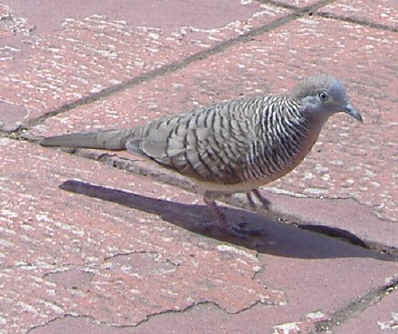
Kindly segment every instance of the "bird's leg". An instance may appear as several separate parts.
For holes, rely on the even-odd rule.
[[[254,200],[253,199],[251,190],[250,192],[247,192],[246,195],[249,203],[251,207],[251,208],[255,210],[257,207],[257,206]]]
[[[213,214],[217,219],[217,220],[224,229],[228,224],[225,215],[216,204],[215,200],[211,199],[210,199],[205,196],[204,199],[204,201],[211,210]]]
[[[214,199],[221,195],[215,192],[207,191],[204,194],[203,200],[211,210],[213,214],[217,219],[218,223],[219,222],[220,226],[224,228],[228,226],[228,223],[226,219],[225,215],[217,205]]]
[[[225,215],[217,205],[214,199],[222,194],[206,191],[203,200],[208,206],[211,210],[213,214],[217,219],[217,222],[220,229],[230,234],[237,236],[237,237],[247,239],[248,235],[258,235],[263,229],[247,229],[241,228],[246,225],[246,223],[240,224],[235,225],[228,222]]]
[[[247,193],[246,193],[250,206],[254,209],[258,208],[257,207],[257,206],[253,199],[252,195],[253,195],[262,203],[263,207],[267,210],[269,210],[270,202],[269,200],[262,196],[262,194],[257,190],[259,189],[254,189]]]

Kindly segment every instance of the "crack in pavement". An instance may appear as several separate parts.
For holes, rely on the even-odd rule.
[[[335,238],[361,248],[369,249],[379,254],[387,256],[392,261],[398,261],[398,248],[370,240],[362,240],[354,234],[346,230],[307,222],[293,215],[282,212],[269,210],[260,206],[255,209],[249,203],[245,195],[239,193],[232,196],[223,196],[217,200],[236,207],[265,216],[276,221],[324,235],[325,236]],[[184,178],[180,177],[174,173],[169,173],[157,167],[142,166],[138,163],[151,163],[140,159],[133,160],[124,157],[120,157],[116,154],[95,150],[75,148],[49,148],[52,149],[57,149],[67,153],[88,159],[100,162],[108,166],[122,170],[135,175],[150,177],[152,180],[180,188],[191,193],[196,193],[195,189],[195,185]],[[24,140],[36,144],[41,139],[23,134],[15,138],[17,140]],[[364,204],[357,201],[361,205],[368,207]],[[285,196],[294,197],[291,195],[285,194]],[[334,198],[328,200],[338,200]]]
[[[307,15],[314,15],[322,17],[394,32],[398,32],[398,28],[350,17],[337,15],[326,12],[316,12],[322,7],[334,2],[334,0],[323,0],[312,5],[301,8],[294,6],[286,5],[270,0],[257,0],[262,3],[292,9],[294,12],[277,19],[268,24],[252,30],[235,38],[224,41],[209,49],[198,52],[180,61],[169,64],[152,71],[144,73],[122,83],[108,87],[99,92],[75,101],[70,102],[39,117],[31,120],[12,133],[0,133],[0,135],[18,139],[22,131],[35,126],[56,115],[110,96],[119,92],[149,81],[166,74],[177,71],[196,61],[200,61],[216,54],[220,53],[238,43],[244,43],[257,36],[277,28],[292,21]],[[352,301],[348,305],[333,313],[330,319],[317,322],[314,334],[318,334],[328,332],[361,313],[369,307],[380,302],[386,296],[398,290],[398,278],[388,284],[373,290],[361,297]],[[144,176],[150,176],[159,181],[180,187],[191,192],[192,188],[188,183],[182,185],[181,181],[166,175],[135,165],[131,160],[120,158],[115,159],[111,154],[103,154],[99,157],[95,154],[87,152],[83,154],[79,151],[76,155],[95,160],[132,173]],[[69,317],[87,319],[95,323],[111,327],[124,328],[138,327],[156,317],[167,314],[175,314],[187,312],[203,305],[211,305],[228,314],[239,314],[250,310],[259,305],[266,305],[257,299],[254,303],[233,313],[227,311],[214,302],[210,301],[203,301],[192,304],[181,310],[168,310],[147,315],[146,318],[134,325],[116,326],[101,322],[90,316],[66,314],[48,321],[44,324],[32,327],[26,332],[33,334],[36,329],[48,326],[55,321]],[[368,246],[372,249],[379,249],[383,248],[388,249],[388,255],[392,252],[398,257],[397,249],[392,250],[387,246],[369,242]],[[226,199],[225,202],[238,206],[238,202]],[[113,256],[121,256],[127,254],[117,254]],[[255,272],[252,279],[255,279]]]
[[[287,214],[283,212],[268,210],[260,206],[254,210],[244,194],[236,194],[233,196],[225,196],[218,199],[219,201],[259,214],[261,214],[274,220],[324,235],[328,237],[336,238],[349,243],[355,246],[371,250],[387,256],[393,261],[398,261],[398,248],[393,247],[376,242],[361,239],[351,232],[342,229],[318,225],[309,223],[291,214]],[[171,185],[195,194],[195,186],[187,180],[178,176],[173,173],[168,173],[156,167],[141,166],[136,163],[144,160],[131,160],[124,157],[120,157],[116,154],[110,154],[92,150],[84,149],[67,149],[63,151],[81,157],[101,162],[108,166],[126,171],[131,174],[148,177],[155,181]]]
[[[314,329],[309,334],[315,334],[332,333],[334,329],[338,327],[364,311],[371,306],[381,302],[383,298],[392,293],[397,293],[398,289],[398,277],[389,283],[373,290],[347,304],[348,305],[334,312],[328,320],[314,321]],[[113,325],[106,322],[100,321],[91,316],[85,315],[74,315],[67,313],[62,316],[56,317],[44,323],[32,327],[27,330],[26,334],[34,334],[36,329],[43,328],[49,326],[56,321],[68,318],[83,319],[87,319],[96,324],[113,328],[125,329],[132,328],[136,328],[160,316],[174,314],[180,314],[191,311],[202,306],[209,305],[226,314],[231,315],[237,315],[252,310],[256,307],[261,305],[265,306],[270,304],[263,303],[261,300],[257,300],[251,304],[235,312],[229,312],[215,302],[206,300],[205,301],[195,302],[180,310],[169,309],[154,313],[149,314],[135,324],[127,325]]]
[[[89,95],[74,101],[68,102],[61,106],[53,110],[47,112],[40,116],[27,121],[11,132],[20,132],[31,128],[42,123],[49,118],[76,108],[80,106],[89,104],[143,83],[150,81],[158,77],[184,68],[194,62],[206,59],[211,56],[220,53],[233,46],[239,43],[251,41],[254,37],[275,29],[299,18],[311,14],[320,8],[333,2],[336,0],[321,0],[313,4],[301,8],[297,8],[291,13],[280,17],[265,25],[250,30],[234,38],[223,41],[210,48],[195,53],[179,61],[174,62],[134,77],[124,82],[107,87],[98,92]]]
[[[199,307],[204,306],[213,306],[218,310],[226,314],[231,315],[236,315],[248,311],[252,309],[258,305],[271,305],[262,302],[261,300],[257,300],[251,304],[235,312],[229,312],[223,308],[217,303],[213,301],[206,300],[193,303],[180,310],[170,309],[164,310],[159,312],[147,314],[144,319],[141,320],[134,324],[122,325],[110,324],[106,322],[98,320],[95,317],[87,315],[79,315],[67,313],[61,316],[56,317],[49,320],[42,324],[35,325],[27,330],[25,334],[35,334],[37,330],[44,329],[52,324],[57,321],[64,320],[68,318],[79,319],[85,319],[91,321],[94,325],[105,326],[111,328],[123,329],[136,328],[160,316],[175,314],[180,314],[191,311]]]
[[[234,38],[222,42],[209,49],[198,52],[180,61],[175,62],[145,73],[119,84],[108,87],[101,91],[90,95],[81,99],[67,103],[62,106],[28,122],[12,132],[5,134],[3,130],[2,136],[6,135],[10,138],[23,139],[27,139],[32,142],[37,141],[37,139],[27,138],[29,135],[24,136],[23,131],[28,129],[43,122],[47,119],[58,114],[71,110],[81,105],[88,104],[134,86],[153,79],[159,76],[181,69],[195,61],[199,61],[205,59],[214,54],[222,52],[228,48],[238,43],[250,41],[254,37],[265,32],[270,31],[301,17],[308,15],[327,15],[323,12],[316,12],[321,8],[336,1],[334,0],[322,0],[310,5],[303,7],[298,7],[293,5],[280,3],[274,0],[256,0],[262,3],[293,10],[293,12],[276,19],[270,23],[251,30]],[[156,180],[193,192],[192,185],[176,179],[156,172],[149,171],[145,168],[132,167],[131,164],[124,164],[111,158],[115,155],[104,153],[100,156],[93,154],[90,157],[88,153],[80,156],[100,161],[117,168],[126,170],[135,174],[145,176],[149,175]],[[388,246],[372,243],[373,246],[379,251],[390,254],[398,255],[398,251]],[[223,202],[247,209],[252,209],[246,203],[235,199],[224,198]],[[367,245],[356,237],[351,240],[348,235],[343,233],[340,238],[357,245],[364,247]],[[279,220],[288,220],[292,217],[283,216],[280,212],[275,212]],[[304,228],[308,225],[304,222],[297,222],[296,226]],[[259,208],[258,212],[265,214],[269,213]],[[339,231],[331,231],[336,235]],[[326,233],[322,233],[330,236],[331,232]],[[293,218],[297,221],[297,217]]]
[[[165,310],[157,313],[153,313],[146,316],[146,318],[139,322],[135,325],[129,327],[138,327],[143,324],[148,322],[152,319],[159,316],[171,314],[179,314],[191,311],[196,308],[205,305],[209,305],[213,306],[220,311],[226,314],[233,315],[239,314],[249,310],[260,304],[265,305],[269,304],[264,304],[261,300],[257,300],[251,304],[235,312],[229,312],[223,308],[217,303],[213,301],[209,301],[205,301],[195,302],[180,310]]]
[[[27,328],[26,334],[35,333],[35,331],[45,327],[49,326],[53,323],[57,321],[62,320],[68,318],[72,318],[77,319],[81,318],[82,319],[88,319],[93,322],[96,322],[95,318],[85,315],[74,315],[66,313],[67,314],[61,315],[63,316],[58,316],[49,320],[42,324],[40,324],[33,326],[28,329]]]
[[[127,256],[138,254],[146,254],[162,256],[161,255],[159,252],[153,251],[143,250],[139,250],[137,251],[123,252],[119,252],[109,256],[104,257],[103,261],[105,262],[109,261],[118,257],[122,257]]]
[[[315,326],[315,330],[309,334],[315,334],[328,333],[332,332],[335,327],[341,326],[345,322],[356,316],[364,311],[369,307],[378,303],[386,296],[392,293],[397,293],[398,289],[398,277],[389,283],[381,287],[372,290],[366,294],[361,297],[350,302],[349,304],[333,313],[330,319],[316,322]]]
[[[163,256],[162,254],[156,251],[144,250],[140,250],[138,251],[122,252],[118,253],[105,257],[104,257],[103,261],[106,262],[114,260],[120,257],[122,257],[134,255],[143,255],[141,254],[148,255],[154,255],[157,259],[161,259],[164,258],[162,261],[175,267],[180,267],[181,264]]]

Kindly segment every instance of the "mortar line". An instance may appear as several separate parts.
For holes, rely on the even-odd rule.
[[[337,15],[333,13],[329,12],[318,12],[314,14],[323,18],[324,18],[336,20],[345,22],[353,24],[357,24],[362,26],[369,27],[374,29],[387,31],[394,32],[398,32],[398,27],[391,26],[378,23],[361,19],[358,18],[341,15]]]
[[[181,60],[173,62],[150,71],[141,74],[121,83],[106,88],[98,92],[89,95],[74,101],[68,102],[59,107],[44,114],[28,121],[13,132],[18,132],[21,130],[25,130],[42,123],[49,118],[59,114],[76,108],[80,106],[89,104],[138,85],[144,82],[148,82],[158,77],[184,68],[194,62],[209,58],[211,56],[222,52],[231,47],[240,43],[248,42],[257,36],[278,28],[288,23],[315,11],[324,6],[336,0],[320,0],[314,4],[300,8],[295,9],[293,12],[278,18],[267,24],[253,29],[234,38],[223,41],[210,48],[197,52]]]
[[[364,295],[350,302],[349,304],[333,313],[330,319],[317,322],[315,326],[315,330],[309,334],[317,334],[328,333],[332,332],[337,327],[341,326],[342,324],[360,314],[366,310],[371,306],[376,304],[380,302],[388,295],[392,293],[398,293],[398,279],[396,278],[390,282],[380,287],[373,289]]]
[[[310,14],[324,18],[336,20],[354,24],[365,26],[376,29],[394,32],[398,32],[398,27],[383,24],[370,21],[363,19],[342,15],[338,15],[331,12],[325,11],[314,12],[308,14]],[[300,7],[286,3],[282,3],[276,0],[255,0],[261,3],[278,7],[291,10],[296,10],[300,8]],[[334,2],[336,1],[331,1]]]

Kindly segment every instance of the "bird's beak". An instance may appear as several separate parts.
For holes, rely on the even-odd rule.
[[[357,120],[361,122],[363,122],[363,120],[361,114],[352,107],[351,104],[347,104],[344,108],[343,111],[351,116]]]

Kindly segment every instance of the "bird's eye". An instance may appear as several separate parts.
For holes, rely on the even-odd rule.
[[[328,99],[328,94],[325,92],[320,92],[319,95],[319,97],[322,102],[326,102]]]

